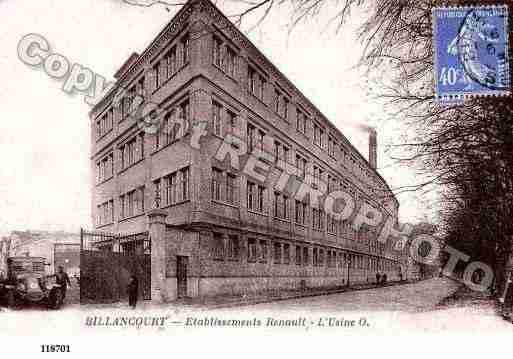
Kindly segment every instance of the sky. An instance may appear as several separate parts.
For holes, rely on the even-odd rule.
[[[0,29],[0,76],[3,80],[0,89],[0,107],[4,117],[0,124],[0,159],[4,166],[0,172],[0,234],[13,230],[55,230],[78,231],[80,227],[91,228],[90,177],[90,132],[88,114],[90,109],[81,93],[69,95],[62,91],[63,81],[52,79],[41,69],[28,66],[17,57],[17,46],[22,37],[31,33],[39,34],[47,39],[53,52],[63,55],[72,63],[78,63],[111,80],[115,72],[134,51],[140,53],[171,19],[179,8],[171,7],[168,12],[163,6],[140,7],[128,5],[120,0],[44,0],[0,0],[3,25]],[[393,188],[414,183],[416,176],[413,170],[395,165],[387,156],[383,148],[401,133],[401,124],[382,123],[383,109],[367,95],[362,70],[355,68],[362,49],[356,38],[356,26],[362,18],[362,14],[356,13],[349,24],[337,32],[335,26],[326,26],[330,18],[330,8],[322,12],[314,19],[298,25],[290,32],[290,9],[285,5],[273,10],[265,22],[254,28],[258,13],[244,17],[242,29],[253,43],[338,127],[366,158],[368,150],[367,134],[356,128],[360,124],[376,125],[378,132],[378,170]],[[432,207],[416,194],[399,195],[401,221],[419,221],[432,214]],[[219,0],[216,5],[226,14],[237,14],[239,5],[230,0]],[[145,4],[153,0],[139,0]]]

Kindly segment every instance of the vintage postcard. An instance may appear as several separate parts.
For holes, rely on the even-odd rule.
[[[353,338],[344,348],[349,356],[351,345],[381,355],[388,337],[433,335],[441,337],[478,333],[501,336],[511,333],[513,320],[513,99],[511,93],[512,1],[360,1],[188,0],[181,2],[149,0],[1,0],[2,36],[0,105],[3,111],[0,146],[4,166],[0,174],[0,337],[9,353],[79,355],[100,354],[95,342],[112,355],[146,355],[200,335],[210,344],[186,344],[210,356],[209,347],[249,349],[242,337],[291,336],[299,344],[302,337]],[[324,355],[313,351],[295,346],[298,355]],[[406,348],[393,355],[408,355]]]

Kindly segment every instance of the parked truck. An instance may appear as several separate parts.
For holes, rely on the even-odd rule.
[[[18,308],[27,303],[42,304],[54,309],[59,309],[63,302],[63,293],[60,285],[56,284],[56,280],[55,276],[49,276],[45,275],[45,268],[46,262],[44,257],[30,257],[11,257],[7,258],[7,276],[0,280],[0,301],[9,308]]]

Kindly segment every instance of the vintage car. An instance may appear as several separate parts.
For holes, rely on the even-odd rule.
[[[50,308],[55,309],[59,309],[63,301],[63,293],[60,285],[55,283],[55,276],[45,276],[45,259],[41,257],[11,257],[7,259],[7,277],[0,282],[0,299],[4,304],[11,308],[16,308],[23,304],[30,303],[38,303],[46,305]]]

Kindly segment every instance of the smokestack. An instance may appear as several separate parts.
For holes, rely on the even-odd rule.
[[[371,168],[376,169],[377,167],[377,134],[376,130],[373,128],[369,130],[369,163]]]

